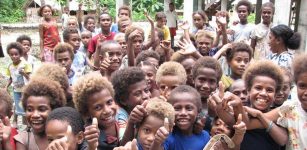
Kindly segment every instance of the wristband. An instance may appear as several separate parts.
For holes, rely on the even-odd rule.
[[[273,126],[273,121],[270,121],[269,126],[266,130],[266,131],[268,134],[271,130]]]

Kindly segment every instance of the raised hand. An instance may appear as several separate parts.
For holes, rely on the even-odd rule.
[[[145,109],[148,102],[146,99],[142,104],[143,105],[138,105],[134,107],[134,108],[131,112],[129,118],[129,122],[134,124],[139,123],[140,123],[147,114],[146,109]]]
[[[69,148],[69,144],[71,139],[69,138],[73,135],[72,130],[72,128],[69,124],[67,127],[66,135],[63,137],[59,139],[53,140],[48,146],[46,150],[68,150]]]
[[[259,117],[262,113],[262,112],[256,109],[250,107],[244,106],[245,111],[250,115],[254,117]]]
[[[94,150],[97,149],[99,142],[98,144],[99,135],[100,131],[99,131],[97,118],[94,117],[92,120],[92,125],[88,126],[85,129],[85,133],[84,131],[85,138],[88,142],[89,148],[90,150]]]
[[[1,141],[5,142],[9,142],[11,131],[11,127],[9,118],[7,116],[3,119],[3,123],[1,119],[0,120],[0,143]]]
[[[111,61],[110,61],[108,52],[105,52],[105,56],[101,62],[100,63],[100,67],[99,67],[101,74],[106,75],[106,73],[110,65]]]
[[[153,19],[149,16],[147,11],[145,9],[144,11],[144,15],[151,24],[155,24],[154,23]]]
[[[184,30],[189,30],[190,26],[188,22],[189,21],[184,21],[183,23],[179,25],[180,28]]]
[[[164,121],[164,125],[158,129],[155,136],[155,141],[154,139],[155,144],[161,145],[166,139],[168,137],[170,130],[170,126],[171,128],[168,118],[165,118]]]
[[[204,115],[203,117],[199,117],[196,121],[195,125],[194,123],[193,133],[198,134],[200,134],[203,130],[205,126],[206,121],[206,117]]]
[[[195,47],[191,41],[186,41],[188,40],[184,39],[184,42],[179,41],[177,46],[182,50],[177,51],[181,54],[184,55],[189,55],[194,53],[198,51],[196,49]]]

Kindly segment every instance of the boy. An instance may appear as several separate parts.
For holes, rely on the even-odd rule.
[[[170,41],[170,33],[169,29],[166,25],[167,20],[166,19],[166,15],[162,12],[157,12],[155,16],[155,20],[157,21],[156,26],[156,28],[158,28],[162,30],[164,34],[163,40]]]
[[[33,71],[34,71],[37,66],[37,65],[34,64],[36,64],[37,60],[35,57],[30,54],[29,53],[31,49],[32,45],[32,41],[30,37],[26,35],[22,35],[18,37],[16,41],[17,42],[19,42],[23,47],[24,49],[22,58],[23,57],[32,67]],[[35,66],[35,68],[33,67]]]
[[[167,23],[166,23],[169,28],[171,40],[171,47],[174,48],[174,38],[176,35],[176,31],[178,27],[177,25],[177,21],[178,19],[177,14],[175,10],[175,7],[173,2],[172,2],[170,3],[169,4],[169,10],[165,12],[166,17],[167,19]]]
[[[88,31],[89,30],[85,30],[81,32],[81,40],[82,44],[80,48],[79,47],[79,51],[80,51],[87,55],[88,57],[88,46],[90,39],[91,41],[92,36],[92,32]]]
[[[122,6],[118,9],[118,18],[122,18],[124,16],[130,18],[131,18],[131,8],[130,10],[129,6],[124,5]],[[111,28],[111,32],[119,33],[117,32],[119,32],[119,29],[118,24],[113,24]]]

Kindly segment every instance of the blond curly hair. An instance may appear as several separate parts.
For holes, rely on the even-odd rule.
[[[186,72],[184,68],[180,63],[172,61],[170,61],[162,64],[158,69],[156,75],[156,82],[159,84],[161,80],[161,77],[164,76],[170,75],[173,76],[178,76],[182,82],[182,84],[185,84],[187,80],[187,76]]]

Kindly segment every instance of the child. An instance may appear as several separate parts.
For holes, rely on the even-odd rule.
[[[63,13],[61,17],[62,25],[62,30],[64,30],[67,26],[67,24],[69,16],[69,9],[66,5],[63,9]]]
[[[96,17],[92,16],[89,15],[85,17],[84,20],[83,27],[84,27],[82,31],[87,31],[91,32],[93,36],[95,36],[100,33],[99,29],[96,28],[96,23],[95,18]]]
[[[77,81],[73,88],[73,99],[75,103],[77,109],[82,116],[85,120],[87,125],[88,125],[85,129],[84,135],[89,145],[89,149],[93,149],[93,145],[98,145],[97,149],[110,150],[119,145],[120,140],[119,129],[119,125],[115,119],[116,111],[116,105],[114,99],[114,91],[111,83],[107,79],[100,76],[96,73],[91,73],[84,76]],[[95,124],[89,125],[92,122],[93,118],[97,118],[98,121],[98,125]]]
[[[72,68],[72,63],[74,59],[74,55],[73,48],[72,46],[66,43],[59,43],[54,49],[54,55],[56,63],[62,66],[62,70],[66,73],[67,76],[69,81],[69,85],[73,85],[77,80],[79,76],[78,77],[78,72]]]
[[[0,138],[1,142],[0,143],[0,147],[1,149],[10,150],[16,150],[16,145],[13,138],[17,134],[17,130],[16,129],[11,127],[9,118],[10,118],[13,113],[12,109],[13,107],[12,101],[13,101],[11,97],[5,90],[1,89],[0,90]]]
[[[85,30],[81,32],[81,40],[82,44],[80,48],[79,47],[79,51],[84,53],[85,54],[87,55],[85,56],[89,56],[88,51],[87,52],[89,41],[90,41],[92,37],[92,33],[90,31],[86,30]]]
[[[119,32],[117,33],[125,33],[126,29],[132,24],[132,22],[129,17],[124,16],[122,17],[118,20],[118,30]]]
[[[251,46],[254,50],[253,55],[254,53],[253,57],[255,60],[259,60],[264,59],[269,56],[271,52],[270,53],[269,40],[269,34],[272,24],[271,24],[275,9],[274,4],[270,2],[269,2],[262,4],[261,10],[262,22],[256,25],[254,29],[252,30],[251,35]]]
[[[23,50],[23,56],[22,56],[32,67],[33,72],[35,69],[36,71],[37,65],[37,59],[33,56],[30,54],[30,52],[32,45],[32,41],[30,37],[26,35],[22,35],[17,38],[16,42],[18,42],[22,45],[24,49]]]
[[[159,54],[155,51],[149,50],[145,51],[142,51],[136,58],[136,64],[138,65],[142,62],[140,61],[145,61],[149,62],[156,68],[160,67],[159,66],[159,62],[160,58]]]
[[[167,134],[158,134],[153,143],[152,149],[158,150],[159,149],[170,150],[174,149],[178,150],[191,149],[203,149],[209,140],[210,138],[209,133],[203,130],[200,134],[194,134],[193,129],[195,122],[202,108],[201,98],[198,92],[193,88],[189,86],[184,85],[180,85],[172,91],[170,95],[168,100],[173,106],[175,110],[175,125],[172,133],[170,133],[168,137]]]
[[[43,5],[45,6],[41,6],[38,12],[38,15],[43,18],[40,23],[39,25],[40,45],[40,58],[43,60],[41,61],[52,62],[54,61],[53,53],[53,49],[60,41],[59,33],[57,27],[56,20],[52,18],[53,13],[54,15],[52,7],[49,5]]]
[[[118,9],[118,18],[126,17],[131,18],[131,10],[129,6],[124,5],[122,6]],[[113,24],[111,28],[111,32],[115,32],[116,34],[120,31],[119,30],[118,24]]]
[[[155,16],[155,19],[157,23],[156,24],[156,28],[160,29],[164,32],[163,33],[164,36],[162,41],[167,40],[165,41],[169,41],[171,40],[170,37],[170,33],[169,29],[166,25],[167,20],[166,19],[166,15],[162,12],[157,12]]]
[[[164,62],[158,69],[156,75],[156,82],[161,95],[168,99],[169,95],[173,89],[180,85],[182,85],[186,84],[187,78],[187,76],[185,70],[182,65],[176,62]]]
[[[246,88],[244,81],[245,80],[239,79],[237,80],[235,80],[231,85],[229,88],[229,92],[230,92],[237,96],[241,99],[243,105],[245,106],[249,106],[250,104],[248,99],[247,98],[247,93],[248,95]]]
[[[46,149],[48,145],[48,141],[45,130],[46,120],[50,112],[54,109],[65,105],[66,101],[64,93],[59,84],[46,78],[41,77],[39,78],[31,79],[28,85],[24,88],[24,92],[22,98],[22,105],[25,109],[26,113],[26,117],[29,127],[27,130],[19,133],[14,137],[16,144],[16,148],[19,150],[29,149],[33,150],[37,150]]]
[[[252,4],[247,0],[240,0],[236,6],[235,8],[238,14],[238,16],[240,20],[239,24],[238,24],[234,26],[230,29],[231,33],[228,38],[229,42],[238,42],[242,41],[249,42],[250,36],[252,31],[254,27],[254,25],[249,23],[248,22],[247,18],[252,11]]]
[[[54,150],[54,149],[58,150],[67,146],[68,150],[86,150],[87,148],[87,144],[84,140],[84,122],[82,119],[82,117],[77,110],[70,107],[60,107],[62,108],[53,109],[48,116],[46,123],[46,134],[49,142],[48,149],[46,150]],[[66,136],[67,137],[67,141],[65,146],[61,143],[60,139]],[[73,131],[71,133],[67,133],[67,129],[69,125]]]
[[[110,31],[110,30],[112,19],[111,15],[108,13],[104,12],[100,15],[99,20],[99,21],[101,29],[101,33],[100,33],[92,38],[89,43],[88,46],[88,51],[90,55],[90,58],[93,53],[94,53],[96,49],[98,44],[108,40],[113,40],[115,33]]]
[[[117,42],[112,40],[113,41],[107,41],[103,42],[99,48],[98,48],[96,53],[95,54],[96,56],[94,57],[98,57],[95,63],[95,64],[99,64],[94,66],[99,66],[99,70],[101,75],[104,76],[109,79],[111,78],[112,73],[119,69],[122,63],[122,51],[121,47]]]
[[[170,103],[164,101],[164,100],[157,98],[152,98],[147,104],[145,110],[147,115],[143,118],[142,122],[139,124],[137,137],[138,141],[137,145],[139,150],[150,150],[151,146],[152,146],[153,142],[157,136],[157,134],[164,132],[164,131],[171,132],[174,124],[175,118],[175,111],[173,107]],[[164,120],[167,119],[167,121]]]
[[[195,27],[195,29],[193,29],[192,33],[195,34],[199,31],[201,30],[212,31],[210,32],[215,32],[215,29],[211,26],[209,24],[208,18],[205,12],[203,11],[195,11],[197,12],[193,12],[192,16],[194,25]]]
[[[20,104],[21,101],[20,101],[22,93],[22,89],[25,85],[25,81],[24,78],[28,80],[29,80],[29,76],[32,71],[32,69],[31,65],[27,63],[24,59],[21,59],[21,58],[23,54],[23,48],[21,44],[16,42],[12,42],[14,43],[10,43],[7,47],[7,52],[9,55],[12,61],[12,63],[8,65],[7,72],[8,77],[9,75],[9,80],[6,86],[7,92],[9,87],[12,83],[13,87],[13,93],[15,108],[15,114],[18,116],[22,116],[24,115],[24,111]]]
[[[288,50],[289,49],[295,50],[299,48],[300,46],[300,42],[301,40],[300,35],[298,32],[294,32],[291,28],[285,25],[281,24],[271,28],[269,37],[270,37],[269,45],[270,45],[272,53],[273,54],[269,55],[267,59],[271,60],[276,64],[282,67],[284,67],[290,70],[293,58],[293,53]]]
[[[200,32],[199,30],[195,36],[195,40],[196,46],[199,52],[202,56],[212,56],[217,52],[218,48],[216,47],[217,48],[212,48],[212,45],[214,41],[214,35],[213,35],[209,32],[204,30],[200,30]]]
[[[282,70],[283,80],[283,84],[282,88],[279,92],[279,93],[276,94],[276,97],[272,106],[271,105],[271,109],[277,108],[278,107],[282,105],[285,101],[290,99],[291,101],[291,97],[290,93],[293,86],[292,83],[293,82],[292,75],[290,71],[291,70],[289,70],[285,68],[281,68]]]
[[[128,66],[128,57],[126,56],[127,54],[127,44],[125,38],[125,34],[123,33],[117,33],[114,38],[115,41],[121,45],[122,49],[122,55],[123,53],[122,57],[123,55],[122,63],[120,68],[127,68]]]
[[[152,97],[156,97],[160,96],[160,92],[159,91],[155,80],[156,76],[156,74],[157,70],[155,66],[151,63],[147,61],[142,61],[136,66],[139,67],[140,67],[145,74],[145,78],[147,82],[148,87],[151,93]]]
[[[78,30],[78,26],[79,27],[77,18],[74,16],[69,16],[67,21],[66,28],[65,29],[69,28],[70,29],[74,28]]]

